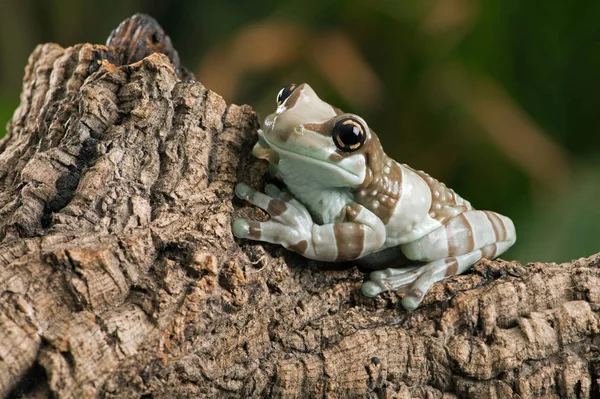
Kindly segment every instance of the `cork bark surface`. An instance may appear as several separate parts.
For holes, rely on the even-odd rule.
[[[267,164],[250,156],[260,120],[250,107],[226,104],[220,96],[204,87],[182,66],[171,42],[153,19],[137,14],[114,31],[106,45],[81,44],[66,49],[54,44],[39,45],[28,60],[20,103],[0,144],[0,398],[172,398],[176,397],[235,398],[504,398],[508,397],[581,398],[599,395],[599,364],[600,254],[565,264],[480,261],[470,273],[436,284],[416,312],[402,310],[397,295],[387,294],[371,300],[360,295],[359,287],[366,274],[351,263],[338,265],[310,261],[278,247],[233,239],[230,227],[233,216],[266,217],[258,210],[233,198],[233,185],[240,180],[262,189]]]

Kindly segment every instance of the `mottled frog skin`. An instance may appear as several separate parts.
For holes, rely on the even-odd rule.
[[[482,257],[491,259],[507,250],[516,240],[515,227],[510,219],[494,212],[477,210],[453,191],[427,174],[395,161],[386,155],[377,136],[360,116],[345,113],[320,99],[308,84],[286,86],[278,95],[276,112],[267,117],[253,151],[255,156],[269,161],[272,172],[286,184],[287,192],[268,184],[263,195],[243,183],[236,186],[236,195],[266,211],[272,217],[266,222],[238,219],[233,222],[233,233],[238,237],[279,244],[308,258],[324,261],[345,261],[363,259],[374,267],[385,257],[388,263],[391,255],[414,261],[412,266],[374,271],[361,288],[364,295],[373,297],[386,290],[396,290],[405,293],[401,304],[411,310],[417,307],[433,283],[467,270]]]

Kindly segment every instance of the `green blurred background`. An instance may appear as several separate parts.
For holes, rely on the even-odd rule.
[[[566,261],[600,251],[600,4],[599,0],[566,1],[481,0],[365,1],[301,0],[286,1],[208,1],[108,0],[96,3],[71,0],[25,0],[3,3],[0,27],[0,125],[3,129],[17,105],[26,58],[38,43],[55,42],[65,47],[82,42],[103,43],[119,22],[139,11],[155,16],[170,36],[183,61],[207,87],[221,94],[228,102],[251,104],[263,117],[274,110],[277,90],[291,82],[309,82],[322,97],[349,112],[360,114],[379,135],[389,155],[416,168],[423,169],[448,184],[478,208],[496,210],[514,219],[519,241],[503,258],[524,261]]]

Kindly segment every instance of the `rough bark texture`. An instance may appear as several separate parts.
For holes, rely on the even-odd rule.
[[[0,145],[0,396],[82,398],[190,397],[403,398],[587,397],[599,393],[600,254],[563,265],[481,261],[471,273],[436,284],[417,312],[403,311],[395,294],[369,300],[358,293],[364,274],[351,264],[335,265],[311,262],[277,247],[234,240],[229,227],[234,213],[257,216],[260,212],[233,199],[233,184],[241,180],[261,188],[266,165],[250,156],[259,119],[249,106],[229,105],[198,82],[181,66],[168,38],[151,18],[139,15],[123,23],[110,37],[108,46],[84,44],[64,49],[52,43],[36,48],[27,65],[21,102]]]

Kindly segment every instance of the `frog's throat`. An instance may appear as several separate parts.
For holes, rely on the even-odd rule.
[[[324,167],[324,169],[328,169],[336,171],[339,173],[340,171],[348,177],[346,180],[357,186],[363,183],[365,177],[365,173],[356,173],[345,168],[338,164],[319,159],[303,154],[282,148],[267,139],[266,134],[262,137],[269,147],[281,155],[281,154],[286,155],[292,158],[302,159],[306,162],[311,162]]]

